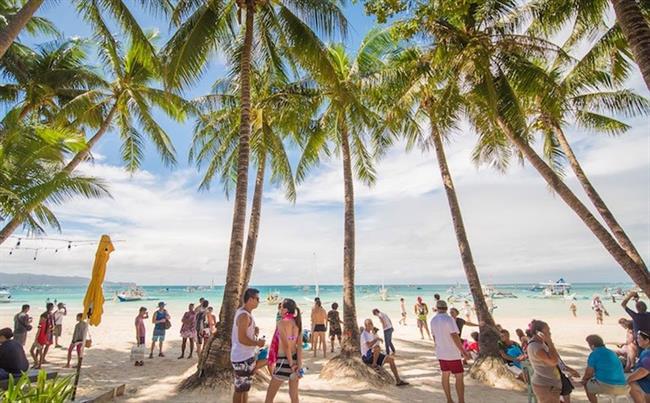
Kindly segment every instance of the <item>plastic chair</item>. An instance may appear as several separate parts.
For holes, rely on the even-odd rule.
[[[597,395],[598,397],[602,399],[606,399],[611,403],[617,403],[621,401],[626,402],[630,402],[630,400],[627,392],[624,393],[622,392],[614,394],[601,394]]]

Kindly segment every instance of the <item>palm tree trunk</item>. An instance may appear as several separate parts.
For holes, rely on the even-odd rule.
[[[647,271],[647,268],[642,258],[624,230],[617,221],[584,172],[561,128],[555,126],[555,131],[557,139],[569,162],[571,167],[586,193],[589,198],[621,246],[640,268]]]
[[[9,21],[5,28],[0,33],[0,58],[2,58],[11,45],[16,39],[22,30],[30,20],[35,12],[36,12],[43,2],[43,0],[28,0],[25,4]]]
[[[342,349],[342,354],[346,356],[358,356],[360,352],[359,327],[356,315],[355,294],[355,231],[353,175],[351,165],[351,157],[347,127],[343,119],[340,119],[341,141],[344,181],[344,231],[343,294],[343,305],[344,343]]]
[[[265,166],[266,154],[263,152],[259,162],[256,178],[249,223],[248,234],[246,242],[240,282],[239,299],[248,287],[251,277],[259,231],[263,191],[265,172]]]
[[[241,58],[241,110],[236,191],[226,279],[221,309],[219,315],[219,322],[215,336],[209,341],[201,356],[198,367],[198,377],[202,378],[229,374],[232,369],[230,361],[231,335],[235,311],[240,304],[239,298],[239,290],[246,216],[249,159],[249,140],[251,131],[250,118],[251,103],[250,98],[250,89],[251,81],[250,76],[252,44],[253,40],[255,0],[246,0],[244,46]]]
[[[479,277],[474,262],[469,242],[466,233],[459,204],[450,172],[447,163],[443,144],[439,134],[432,123],[431,135],[437,158],[440,172],[448,201],[461,258],[470,290],[473,298],[476,311],[480,325],[480,352],[481,356],[499,357],[498,347],[499,335],[495,327],[495,323],[486,303]]]
[[[501,117],[499,117],[497,123],[507,137],[519,150],[546,181],[551,188],[556,192],[587,226],[616,261],[637,285],[646,293],[650,292],[650,275],[647,270],[640,268],[628,255],[625,251],[616,241],[602,224],[597,220],[568,187],[536,153],[527,143],[515,134]]]
[[[61,173],[69,175],[77,168],[79,164],[87,158],[95,144],[100,140],[107,131],[117,110],[117,106],[114,105],[98,130],[86,144],[85,148],[74,156],[62,170]],[[43,196],[32,201],[21,213],[14,216],[0,231],[0,245],[20,226],[25,218],[32,212],[34,208],[45,200],[50,195],[43,195]]]
[[[616,15],[616,19],[619,24],[637,63],[647,87],[650,89],[650,26],[644,17],[636,0],[612,0],[612,4]]]

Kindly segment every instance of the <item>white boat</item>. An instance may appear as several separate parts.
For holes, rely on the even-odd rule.
[[[567,282],[562,278],[554,282],[550,281],[545,283],[540,283],[540,286],[544,286],[544,290],[542,291],[542,295],[544,298],[561,297],[572,299],[575,297],[575,293],[571,294],[571,284]]]
[[[489,296],[494,299],[496,299],[517,298],[517,296],[511,292],[507,292],[501,291],[495,288],[494,286],[490,285],[486,285],[484,286],[483,287],[483,294]]]
[[[281,300],[279,292],[275,291],[273,292],[271,292],[267,295],[266,300],[267,304],[272,305],[276,305],[281,302]]]
[[[117,293],[117,297],[120,302],[127,302],[138,301],[146,299],[146,293],[140,287],[134,287],[127,290]]]
[[[0,303],[6,303],[11,302],[11,294],[7,288],[2,287],[1,289],[0,287]]]

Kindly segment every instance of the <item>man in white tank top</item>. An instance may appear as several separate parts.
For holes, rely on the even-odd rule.
[[[243,298],[244,305],[236,311],[231,336],[232,343],[231,354],[231,361],[234,371],[234,388],[233,403],[246,403],[249,389],[250,390],[253,374],[256,364],[256,348],[264,346],[265,342],[263,339],[257,340],[255,333],[255,323],[251,312],[259,306],[259,290],[250,288],[245,291]]]

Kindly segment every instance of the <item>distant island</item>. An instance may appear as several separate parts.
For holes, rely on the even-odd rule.
[[[90,279],[85,277],[73,276],[63,276],[45,275],[26,273],[4,273],[0,272],[0,286],[23,286],[27,285],[32,286],[48,285],[53,286],[85,286],[89,283]],[[105,281],[104,285],[123,286],[129,286],[134,285],[133,283],[113,282]]]

